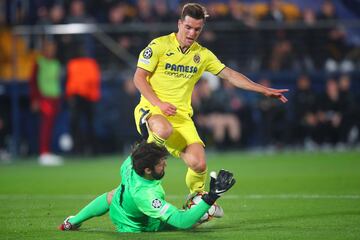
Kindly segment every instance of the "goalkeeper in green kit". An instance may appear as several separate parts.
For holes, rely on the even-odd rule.
[[[217,177],[211,176],[209,193],[203,195],[200,203],[189,209],[185,210],[180,210],[165,200],[165,193],[161,185],[161,180],[165,173],[166,161],[168,154],[167,150],[162,146],[152,143],[140,142],[134,149],[132,153],[123,163],[120,170],[122,179],[121,184],[114,190],[99,196],[82,209],[77,215],[68,217],[59,227],[60,230],[77,230],[83,222],[93,217],[102,215],[108,212],[112,221],[115,225],[118,232],[150,232],[173,229],[188,229],[193,227],[223,193],[227,191],[234,185],[235,181],[233,174],[225,170],[220,170]]]

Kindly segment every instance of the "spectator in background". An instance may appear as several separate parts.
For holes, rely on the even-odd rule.
[[[61,158],[58,156],[53,154],[51,150],[51,144],[57,113],[59,112],[61,93],[61,63],[55,58],[56,54],[56,43],[45,40],[43,43],[43,47],[42,54],[36,60],[30,84],[31,109],[35,112],[40,111],[40,153],[39,162],[41,165],[50,166],[60,165],[63,163]]]
[[[9,81],[13,79],[17,79],[19,81],[28,81],[30,78],[32,73],[33,63],[35,59],[35,52],[29,49],[27,41],[21,36],[12,34],[11,29],[5,25],[0,22],[0,78],[3,80]],[[15,51],[16,55],[13,55]]]
[[[282,1],[283,0],[271,0],[269,3],[269,8],[267,14],[262,17],[261,20],[264,21],[270,21],[275,22],[282,23],[286,21],[286,16],[282,8],[281,9]]]
[[[325,89],[325,93],[321,97],[319,102],[319,106],[318,117],[320,125],[319,126],[321,132],[320,137],[321,135],[320,143],[325,144],[329,144],[329,143],[334,145],[338,143],[340,139],[340,134],[341,126],[343,122],[342,106],[341,105],[339,88],[337,83],[334,78],[329,78],[326,83]]]
[[[355,129],[357,125],[357,121],[359,118],[359,106],[358,108],[354,93],[351,90],[351,78],[348,74],[344,74],[339,77],[339,95],[341,108],[341,112],[343,116],[343,120],[341,125],[340,136],[340,141],[343,143],[349,143],[353,144],[358,136],[349,133],[356,131]]]
[[[122,141],[124,147],[124,151],[128,151],[130,148],[133,142],[139,139],[139,136],[136,130],[136,127],[134,123],[134,120],[130,117],[133,113],[133,109],[135,109],[140,97],[140,95],[136,88],[132,78],[132,75],[128,74],[129,75],[125,75],[125,80],[123,81],[122,88],[120,92],[119,106],[118,110],[120,111],[121,120],[120,118],[121,123],[117,128],[119,136]]]
[[[286,134],[287,128],[286,130],[287,125],[286,120],[286,111],[285,107],[270,99],[259,95],[258,101],[257,103],[257,107],[260,112],[260,116],[261,118],[258,124],[261,136],[260,136],[263,147],[282,147],[285,141]],[[259,84],[263,85],[271,89],[271,80],[264,78],[259,81]]]
[[[296,88],[292,102],[293,106],[293,128],[292,132],[291,141],[297,145],[303,146],[306,139],[307,143],[312,143],[316,137],[316,128],[318,123],[316,114],[317,106],[317,98],[316,93],[312,90],[311,85],[311,79],[306,75],[300,75],[297,80],[296,84]]]
[[[224,99],[230,103],[226,108],[229,113],[233,113],[236,117],[239,124],[240,132],[239,137],[230,138],[230,143],[236,147],[240,144],[245,144],[249,143],[249,137],[253,130],[252,129],[253,127],[252,112],[244,95],[242,95],[243,92],[238,89],[227,81],[222,80],[223,91],[225,96]],[[217,95],[217,92],[213,93]]]
[[[48,36],[48,37],[54,40],[61,51],[57,51],[57,57],[60,61],[62,64],[66,64],[66,62],[70,59],[73,48],[70,35],[62,34],[56,34],[58,35],[54,35]],[[55,4],[50,8],[49,13],[49,18],[50,24],[64,24],[65,20],[65,10],[62,4]]]
[[[133,20],[138,23],[153,23],[157,21],[156,17],[156,13],[155,13],[152,5],[150,0],[140,0],[136,1],[136,15]],[[139,32],[135,35],[133,36],[133,40],[136,41],[136,45],[137,47],[142,46],[147,44],[152,35],[156,35],[160,34],[153,31],[149,31],[151,32]],[[139,49],[138,48],[134,50],[137,53]],[[134,53],[135,56],[138,55]]]
[[[125,23],[129,23],[131,20],[127,13],[128,6],[126,3],[122,2],[118,2],[112,5],[111,6],[108,13],[108,21],[110,24],[119,25]]]
[[[325,43],[322,47],[324,56],[321,56],[324,58],[323,61],[325,64],[325,68],[329,71],[334,71],[338,70],[346,55],[348,51],[348,47],[346,43],[346,34],[344,30],[341,26],[333,24],[333,25],[318,30],[319,33],[318,36]],[[318,21],[334,21],[338,20],[338,18],[335,7],[331,0],[324,0],[321,6],[320,12],[318,13],[317,18]]]
[[[295,58],[293,46],[291,41],[287,39],[284,39],[277,41],[274,45],[272,49],[269,61],[267,64],[269,70],[275,71],[294,70],[297,68]]]
[[[265,29],[261,30],[260,54],[262,54],[262,68],[276,71],[280,70],[289,69],[292,59],[292,44],[289,40],[288,34],[285,29],[279,28],[275,30],[269,29],[271,30]],[[287,21],[285,13],[282,7],[282,0],[270,0],[267,13],[261,17],[260,21],[265,23],[276,24],[282,24]]]
[[[175,20],[174,15],[169,8],[166,0],[155,0],[153,5],[154,7],[155,17],[156,21],[161,22],[165,22],[163,23],[169,22]]]
[[[254,29],[256,23],[255,18],[251,15],[248,7],[241,3],[237,0],[230,0],[229,3],[228,10],[227,14],[219,19],[225,21],[229,21],[235,24],[235,23],[239,26],[231,31],[226,31],[218,33],[217,37],[219,40],[213,45],[218,45],[213,48],[215,52],[218,51],[222,51],[220,42],[227,42],[227,43],[233,54],[229,54],[229,56],[224,55],[224,60],[227,64],[236,68],[245,71],[253,68],[257,68],[258,66],[259,59],[257,59],[257,46],[259,43],[258,35]],[[240,54],[242,57],[238,58]]]
[[[154,14],[151,2],[150,0],[137,0],[136,3],[137,10],[136,21],[141,22],[148,23],[155,22],[156,20],[156,14]]]
[[[298,36],[295,42],[295,50],[297,54],[301,59],[303,70],[309,71],[322,68],[323,62],[323,51],[325,43],[319,34],[318,28],[316,27],[317,21],[316,14],[313,9],[308,8],[303,11],[302,16],[302,22],[306,27],[297,31]]]
[[[59,3],[54,4],[49,6],[44,5],[40,5],[37,10],[37,18],[36,25],[43,26],[51,25],[56,24],[64,24],[65,12],[63,5]],[[66,46],[66,35],[62,34],[56,34],[54,35],[46,35],[47,38],[56,43],[58,49],[61,49],[61,51],[57,51],[57,58],[64,64],[63,55],[68,52],[67,48],[70,46]],[[35,35],[31,37],[33,37],[34,45],[36,46],[42,42],[43,35]]]
[[[49,24],[49,12],[46,6],[44,5],[42,5],[37,8],[37,19],[36,24],[40,25],[44,25]]]
[[[231,125],[228,130],[229,142],[226,144],[232,147],[238,147],[241,139],[243,139],[244,135],[248,129],[244,130],[244,126],[251,127],[248,121],[251,114],[248,110],[244,98],[240,94],[238,89],[228,81],[222,80],[222,87],[218,89],[214,92],[214,97],[218,99],[217,101],[222,102],[226,102],[229,104],[225,107],[224,105],[223,111],[228,117],[231,121]],[[234,128],[234,132],[232,134],[231,132]]]
[[[86,7],[84,1],[82,0],[72,0],[70,4],[70,15],[65,19],[65,23],[92,23],[94,22],[93,18],[89,17],[86,11]],[[68,35],[68,41],[71,47],[69,48],[72,49],[81,48],[85,47],[84,50],[85,50],[87,55],[90,56],[94,56],[94,42],[92,36],[89,34],[78,34],[74,35]]]
[[[86,23],[93,22],[93,20],[88,16],[86,12],[86,8],[85,4],[83,0],[72,0],[70,4],[69,13],[71,14],[66,18],[66,22],[69,23]]]
[[[74,144],[73,152],[76,154],[87,154],[96,153],[94,122],[94,110],[96,102],[98,102],[100,98],[100,70],[96,61],[92,58],[84,56],[80,49],[77,57],[70,60],[67,65],[67,72],[66,95],[68,99],[70,110],[70,129]]]
[[[138,50],[138,46],[141,45],[144,40],[135,33],[127,32],[125,33],[121,32],[121,33],[113,32],[108,35],[117,43],[118,48],[131,54],[136,55]],[[132,18],[127,14],[129,7],[126,3],[122,2],[115,2],[110,8],[108,14],[108,23],[117,26],[131,22]],[[105,63],[107,69],[113,69],[117,71],[121,68],[127,67],[127,63],[126,63],[113,54],[110,54],[100,60],[103,65]],[[105,52],[103,50],[102,54]]]
[[[219,150],[223,150],[231,145],[235,145],[239,142],[241,135],[241,124],[235,113],[241,106],[242,103],[238,96],[234,95],[229,86],[223,87],[213,91],[207,79],[202,79],[199,87],[201,99],[198,109],[199,113],[196,119],[197,124],[201,127],[209,130],[215,143],[215,145]],[[229,143],[226,141],[228,136]]]
[[[213,103],[211,101],[211,96],[214,90],[211,86],[210,82],[203,76],[199,81],[199,83],[194,87],[194,91],[192,95],[192,98],[194,110],[194,120],[199,130],[200,136],[204,138],[206,145],[214,141],[213,131],[206,116],[210,114],[213,107]]]
[[[263,54],[262,61],[262,68],[274,71],[287,70],[298,70],[298,64],[293,44],[297,41],[296,31],[283,27],[287,23],[297,20],[300,16],[300,11],[297,6],[282,0],[271,0],[268,5],[268,10],[266,14],[259,19],[263,22],[265,28],[261,29],[261,35],[260,54]],[[276,29],[271,29],[271,26],[276,26]]]
[[[50,9],[49,13],[49,17],[52,24],[62,24],[64,23],[65,11],[63,5],[59,4],[54,4]]]
[[[5,94],[5,88],[2,86],[0,86],[0,110],[1,108],[0,115],[0,162],[9,162],[10,160],[10,155],[8,151],[7,140],[10,134],[11,124],[11,120],[10,116],[11,112],[10,106],[11,106],[10,98]]]

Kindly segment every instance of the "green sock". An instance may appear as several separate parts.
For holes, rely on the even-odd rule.
[[[69,222],[74,225],[77,225],[91,218],[96,216],[100,216],[106,213],[109,209],[109,205],[107,201],[107,193],[104,193],[92,201],[86,206],[82,209],[73,217],[69,219]]]

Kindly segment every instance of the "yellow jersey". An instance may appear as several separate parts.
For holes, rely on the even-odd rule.
[[[139,56],[137,67],[141,68],[151,73],[147,80],[150,85],[157,96],[161,101],[168,102],[177,107],[177,114],[192,116],[193,112],[191,105],[191,98],[194,87],[196,83],[201,77],[205,70],[215,75],[219,74],[225,67],[211,51],[196,42],[195,41],[187,51],[182,52],[179,42],[177,41],[175,33],[172,33],[152,40],[146,48],[142,50]],[[141,96],[140,105],[145,106],[151,106],[151,103],[143,96]]]

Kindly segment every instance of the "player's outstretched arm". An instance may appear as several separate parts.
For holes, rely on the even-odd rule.
[[[209,209],[221,195],[227,191],[235,184],[235,180],[232,173],[228,171],[224,170],[220,170],[217,177],[215,171],[210,174],[211,179],[210,182],[210,186],[209,193],[203,195],[202,199],[204,199],[200,203],[191,208],[184,211],[180,210],[175,212],[168,218],[167,223],[177,228],[182,229],[187,229],[193,227],[200,219]]]
[[[137,88],[140,92],[152,105],[157,106],[158,106],[165,115],[171,116],[176,114],[176,107],[170,103],[164,102],[161,101],[157,96],[151,87],[147,80],[151,73],[141,68],[137,68],[137,69],[134,76],[134,83]]]
[[[278,99],[285,104],[288,100],[287,99],[283,94],[284,92],[288,92],[290,90],[286,89],[275,89],[266,87],[260,84],[258,84],[252,81],[248,78],[242,74],[236,71],[235,71],[228,67],[225,67],[219,74],[218,76],[229,81],[235,86],[242,89],[256,92],[261,93],[266,96],[269,97]]]

